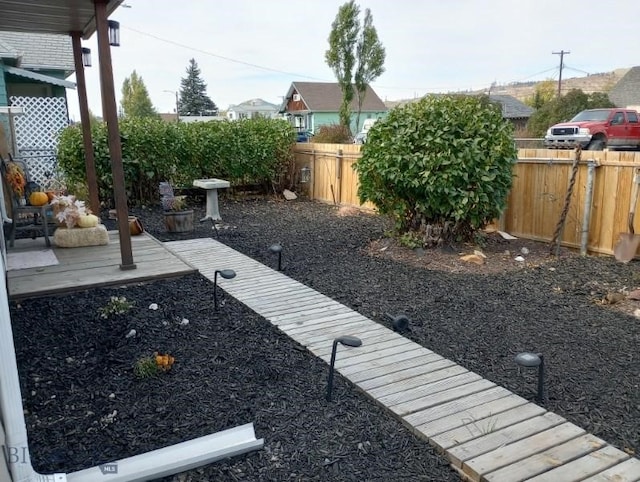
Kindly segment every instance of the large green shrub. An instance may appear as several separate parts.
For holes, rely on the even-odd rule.
[[[253,183],[257,184],[272,183],[280,184],[291,162],[295,133],[291,125],[284,120],[266,119],[250,119],[237,122],[169,123],[149,118],[133,118],[120,121],[122,144],[123,164],[127,194],[131,204],[158,202],[158,186],[160,181],[167,180],[177,187],[190,187],[194,179],[216,177],[230,180],[232,185]],[[59,166],[70,183],[77,183],[85,181],[85,165],[81,129],[78,125],[65,129],[60,135],[58,149]],[[111,198],[113,190],[106,124],[98,123],[92,126],[92,132],[97,174],[101,198],[106,201]]]
[[[370,130],[362,154],[355,167],[359,174],[359,200],[373,202],[381,212],[393,215],[400,233],[421,230],[426,245],[448,241],[454,236],[468,238],[477,230],[501,214],[512,182],[512,164],[517,156],[513,141],[511,124],[502,118],[501,110],[483,97],[459,96],[430,96],[418,101],[392,110],[386,119],[378,121]]]

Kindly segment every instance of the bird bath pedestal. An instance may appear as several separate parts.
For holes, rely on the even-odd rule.
[[[231,187],[229,181],[213,178],[209,179],[200,179],[194,180],[193,185],[206,190],[207,191],[206,206],[206,212],[205,217],[200,220],[200,222],[210,220],[213,222],[222,220],[219,212],[217,192],[218,189]]]

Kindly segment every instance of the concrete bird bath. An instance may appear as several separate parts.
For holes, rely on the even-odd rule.
[[[210,219],[213,222],[222,220],[219,212],[217,190],[230,187],[229,181],[213,178],[209,179],[197,179],[193,181],[193,186],[207,190],[206,207],[206,212],[205,217],[200,220],[202,222]]]

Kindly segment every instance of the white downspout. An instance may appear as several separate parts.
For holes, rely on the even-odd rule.
[[[0,415],[5,431],[5,444],[0,455],[6,457],[13,482],[94,482],[109,474],[108,482],[130,482],[150,480],[177,473],[233,456],[263,448],[263,439],[256,440],[252,423],[248,424],[111,463],[73,473],[37,474],[33,468],[31,463],[17,367],[5,277],[6,267],[4,261],[0,256],[0,268],[2,272],[0,283]]]
[[[587,164],[588,171],[586,188],[583,212],[581,239],[580,252],[581,256],[586,256],[588,252],[588,240],[590,225],[591,214],[595,173],[595,169],[597,166],[596,161],[590,159]]]

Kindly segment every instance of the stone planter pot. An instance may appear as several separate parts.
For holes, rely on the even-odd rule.
[[[177,233],[186,232],[190,232],[194,230],[194,214],[193,210],[189,210],[185,211],[169,211],[164,213],[165,225],[167,232],[173,232]]]

